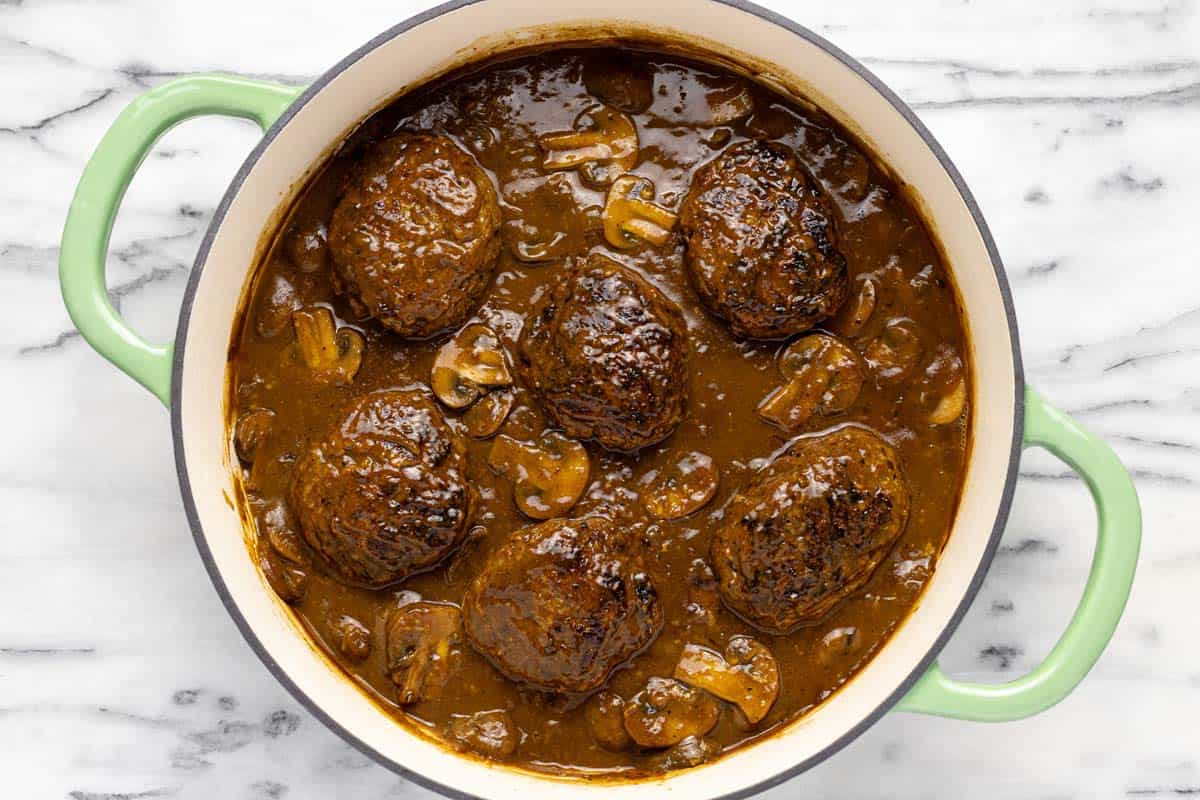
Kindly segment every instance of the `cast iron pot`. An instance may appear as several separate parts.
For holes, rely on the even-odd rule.
[[[457,0],[411,18],[363,46],[305,89],[229,77],[197,76],[170,81],[132,102],[108,131],[82,176],[64,231],[60,267],[63,295],[74,322],[90,345],[169,405],[180,487],[197,546],[220,597],[255,653],[300,702],[342,737],[387,767],[445,794],[503,798],[612,798],[745,796],[785,780],[836,752],[890,709],[985,721],[1013,720],[1042,711],[1067,695],[1092,667],[1112,635],[1130,590],[1140,539],[1140,512],[1132,483],[1111,450],[1024,385],[1012,303],[1000,261],[980,212],[952,163],[910,109],[860,63],[788,19],[739,0],[607,0],[600,15],[584,0]],[[944,552],[919,605],[868,666],[812,713],[777,734],[709,764],[654,779],[614,784],[557,779],[464,758],[397,724],[308,643],[292,615],[266,586],[248,552],[241,519],[225,498],[236,496],[226,423],[226,357],[233,327],[264,237],[310,171],[353,126],[398,93],[466,62],[523,45],[617,37],[680,39],[806,96],[861,138],[910,188],[939,237],[961,294],[974,368],[972,444],[960,509]],[[983,685],[958,682],[940,671],[934,659],[974,598],[993,557],[1007,517],[1022,446],[1045,446],[1084,477],[1096,502],[1099,522],[1096,552],[1082,600],[1065,633],[1040,667],[1010,684]],[[104,278],[106,248],[114,215],[135,170],[161,133],[182,120],[209,113],[251,118],[266,131],[224,195],[195,261],[173,345],[148,344],[124,324],[109,301]]]

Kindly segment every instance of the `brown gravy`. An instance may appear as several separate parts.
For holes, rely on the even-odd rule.
[[[381,590],[348,587],[302,542],[296,565],[270,547],[265,530],[284,522],[294,464],[354,398],[382,388],[428,387],[433,358],[452,333],[420,341],[405,340],[357,314],[334,289],[322,238],[346,176],[370,144],[402,129],[447,134],[487,172],[501,200],[501,249],[492,283],[472,319],[491,326],[512,356],[530,307],[547,286],[561,279],[571,258],[598,251],[630,267],[681,308],[691,346],[687,412],[672,436],[631,456],[588,444],[591,480],[570,517],[604,510],[637,533],[664,613],[664,625],[652,644],[613,673],[606,690],[629,699],[653,676],[672,676],[684,645],[697,642],[718,650],[734,635],[749,634],[770,648],[779,666],[781,689],[765,720],[750,726],[726,703],[707,740],[710,756],[768,735],[817,707],[868,662],[912,609],[935,568],[956,512],[968,448],[969,408],[945,425],[929,422],[941,401],[969,380],[967,342],[952,282],[928,228],[888,175],[829,117],[717,67],[675,55],[581,48],[506,57],[448,76],[398,99],[362,125],[308,184],[260,268],[229,358],[233,419],[264,408],[275,415],[244,474],[247,516],[257,521],[259,561],[317,644],[398,721],[443,738],[455,715],[507,710],[519,741],[508,763],[553,774],[638,776],[690,763],[674,751],[631,747],[614,753],[598,744],[586,720],[586,698],[554,696],[516,686],[466,645],[455,677],[436,698],[401,707],[386,665],[384,634],[387,611],[414,598],[459,604],[472,579],[513,532],[532,524],[514,505],[512,481],[487,466],[493,440],[467,438],[467,477],[479,493],[470,540],[435,568]],[[588,187],[574,170],[545,170],[538,136],[571,128],[594,98],[595,76],[653,87],[650,105],[632,117],[640,146],[633,172],[654,182],[654,202],[677,213],[698,168],[741,140],[768,139],[792,148],[830,200],[851,280],[850,296],[839,315],[818,325],[863,355],[891,321],[905,319],[920,341],[919,361],[898,381],[869,370],[857,398],[845,412],[812,417],[791,433],[767,423],[755,409],[782,382],[776,359],[788,342],[739,340],[701,305],[683,267],[684,243],[677,231],[665,244],[613,249],[601,234],[605,192]],[[818,621],[782,636],[765,633],[706,597],[696,578],[731,499],[763,465],[795,438],[850,423],[866,425],[896,449],[913,498],[907,526],[865,585]],[[358,331],[365,341],[361,364],[349,385],[317,381],[297,353],[290,316],[297,307],[331,308],[338,325]],[[642,495],[658,473],[696,450],[710,457],[721,473],[716,496],[692,516],[663,522],[645,513]],[[514,409],[499,432],[529,441],[554,425],[518,378]],[[716,105],[744,89],[752,98],[753,112],[715,125]],[[876,292],[874,310],[861,321],[851,309],[868,280]],[[461,414],[442,408],[450,421]]]

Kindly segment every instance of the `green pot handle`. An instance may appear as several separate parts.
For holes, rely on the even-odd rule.
[[[82,175],[68,213],[61,244],[59,268],[62,296],[72,320],[86,341],[103,356],[157,396],[166,406],[170,404],[173,343],[157,345],[145,341],[125,324],[110,301],[105,282],[105,265],[110,234],[117,210],[136,171],[157,140],[175,124],[200,115],[224,115],[254,120],[265,132],[303,89],[230,76],[198,75],[172,80],[143,94],[124,109],[102,139]]]
[[[1033,389],[1026,389],[1024,446],[1041,446],[1061,459],[1081,476],[1089,488],[1097,508],[1098,534],[1092,566],[1081,601],[1064,634],[1040,666],[1021,678],[1004,684],[982,684],[956,681],[946,675],[935,662],[897,706],[899,710],[970,720],[995,722],[1022,719],[1047,709],[1067,696],[1092,668],[1111,638],[1124,609],[1133,580],[1141,536],[1141,512],[1132,480],[1110,447],[1066,415],[1049,405]]]

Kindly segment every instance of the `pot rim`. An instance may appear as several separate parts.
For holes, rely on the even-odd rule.
[[[416,784],[450,798],[473,798],[470,794],[438,782],[395,762],[354,735],[295,683],[284,668],[265,647],[237,605],[207,544],[191,487],[183,439],[182,409],[183,373],[187,336],[194,300],[213,241],[222,226],[231,203],[264,152],[304,106],[340,74],[379,47],[432,19],[488,0],[448,0],[394,25],[363,44],[313,81],[267,131],[241,165],[219,203],[197,253],[182,299],[172,366],[170,416],[177,475],[185,511],[197,549],[218,596],[248,645],[271,673],[305,709],[339,737],[378,764]],[[732,800],[752,796],[787,781],[832,756],[862,734],[900,701],[928,670],[962,620],[979,591],[994,558],[1010,512],[1018,470],[1024,429],[1025,383],[1014,304],[1000,255],[978,204],[951,159],[912,109],[866,66],[818,34],[787,17],[746,0],[700,0],[730,7],[772,23],[816,46],[858,75],[891,105],[917,133],[947,173],[980,234],[994,272],[1007,323],[1011,346],[1015,388],[1013,431],[1005,482],[987,545],[965,593],[932,646],[883,702],[842,734],[809,757],[756,784],[721,796],[715,800]]]

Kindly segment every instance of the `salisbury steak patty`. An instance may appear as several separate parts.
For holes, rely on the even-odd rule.
[[[905,528],[911,499],[894,450],[874,433],[849,426],[824,435],[803,439],[758,475],[732,501],[725,525],[715,533],[710,555],[725,605],[745,619],[771,633],[786,634],[801,624],[819,621],[840,601],[863,586]]]
[[[791,149],[778,143],[757,141],[735,144],[697,171],[679,214],[687,245],[687,269],[700,299],[713,314],[728,321],[734,335],[764,339],[780,339],[801,332],[834,314],[848,293],[848,277],[845,259],[836,247],[833,215],[826,199]]]
[[[547,289],[532,311],[519,342],[520,368],[527,383],[535,390],[548,414],[573,438],[593,439],[608,449],[632,452],[668,437],[683,417],[686,399],[688,345],[684,320],[678,307],[642,277],[611,259],[596,255],[569,271],[563,280]]]
[[[601,687],[614,669],[647,646],[659,634],[664,614],[629,533],[606,518],[593,516],[577,519],[556,519],[518,531],[491,559],[466,592],[463,603],[464,626],[469,641],[509,679],[546,691],[584,693]]]
[[[443,136],[406,133],[375,143],[354,171],[333,213],[329,229],[329,244],[339,290],[379,322],[404,337],[425,338],[462,323],[480,302],[490,282],[499,248],[500,214],[497,195],[488,175],[457,144]]]
[[[463,443],[447,426],[433,402],[416,390],[385,390],[364,395],[351,404],[342,420],[298,460],[290,488],[290,503],[301,524],[304,537],[345,582],[379,588],[434,565],[461,542],[470,520],[473,496],[464,476],[465,452]]]

